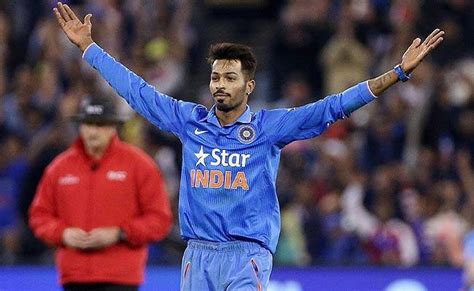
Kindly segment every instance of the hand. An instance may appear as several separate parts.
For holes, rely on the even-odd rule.
[[[99,249],[107,247],[117,243],[119,241],[119,237],[120,227],[102,227],[100,228],[96,228],[89,232],[87,240],[85,244],[85,248],[90,249]]]
[[[408,74],[412,72],[422,61],[428,53],[438,46],[443,40],[444,31],[439,29],[435,29],[421,44],[421,38],[416,38],[409,47],[403,55],[401,65],[402,69]]]
[[[53,9],[55,15],[62,29],[71,42],[78,46],[83,52],[93,41],[91,35],[92,26],[91,21],[92,14],[87,14],[84,19],[84,24],[80,21],[72,10],[67,4],[63,4],[60,2],[58,2],[58,7]]]
[[[88,239],[88,233],[82,229],[73,227],[69,227],[64,230],[62,236],[62,240],[63,242],[67,247],[79,249],[84,249],[86,245],[86,243]]]

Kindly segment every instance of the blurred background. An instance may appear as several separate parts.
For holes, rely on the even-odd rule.
[[[253,112],[262,108],[293,107],[314,101],[387,71],[400,62],[402,54],[415,37],[425,37],[436,27],[446,30],[445,41],[418,68],[409,82],[395,85],[378,100],[356,112],[349,119],[337,122],[320,138],[292,143],[283,150],[277,184],[282,216],[282,229],[279,245],[274,258],[276,278],[287,278],[272,283],[274,290],[316,290],[297,282],[298,275],[307,278],[321,270],[334,273],[336,280],[345,273],[384,270],[386,279],[401,266],[426,275],[421,267],[447,273],[457,285],[444,290],[458,290],[462,283],[460,268],[465,264],[465,239],[474,227],[474,0],[189,0],[65,0],[82,16],[92,12],[93,38],[104,49],[161,91],[179,99],[213,105],[208,90],[210,70],[205,58],[210,44],[224,41],[244,43],[253,47],[259,60],[256,92],[249,98]],[[80,51],[68,42],[51,14],[56,1],[40,0],[1,0],[0,9],[0,277],[14,278],[15,269],[29,275],[46,270],[55,285],[53,251],[34,238],[27,226],[27,212],[44,169],[53,158],[70,144],[78,130],[69,120],[83,97],[104,94],[117,95],[81,58]],[[164,174],[175,212],[177,208],[181,155],[179,141],[173,136],[160,132],[122,103],[121,111],[130,117],[121,130],[123,139],[142,148],[154,158]],[[179,237],[178,221],[167,239],[150,247],[149,263],[153,272],[176,270],[178,281],[180,259],[186,244]],[[359,290],[381,290],[378,286]],[[40,265],[31,269],[16,266]],[[309,273],[291,275],[296,270]],[[408,289],[397,290],[436,290],[432,289]]]

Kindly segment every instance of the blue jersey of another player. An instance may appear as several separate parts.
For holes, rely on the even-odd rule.
[[[117,62],[94,43],[86,50],[84,57],[136,111],[161,129],[175,134],[183,143],[183,162],[180,187],[179,216],[182,237],[186,240],[193,239],[217,242],[240,240],[257,242],[274,254],[280,230],[280,214],[275,185],[281,149],[292,141],[311,138],[319,135],[332,123],[347,116],[353,111],[374,99],[368,87],[367,82],[361,83],[339,94],[329,96],[320,101],[296,108],[269,110],[263,110],[253,114],[249,108],[232,124],[221,126],[215,114],[214,108],[207,110],[204,106],[189,102],[179,101],[157,91],[138,76]]]

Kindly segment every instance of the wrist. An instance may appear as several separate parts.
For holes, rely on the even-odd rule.
[[[408,71],[408,67],[407,69],[406,65],[402,62],[399,64],[402,70],[408,74],[409,72]]]
[[[393,69],[397,75],[399,81],[405,82],[409,80],[411,76],[411,74],[407,72],[404,68],[403,64],[397,64]]]
[[[81,51],[84,52],[94,41],[90,37],[80,43],[78,46]]]

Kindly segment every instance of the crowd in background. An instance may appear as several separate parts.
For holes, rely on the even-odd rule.
[[[393,265],[440,265],[461,266],[463,262],[463,238],[474,226],[474,3],[468,0],[280,0],[227,1],[157,0],[65,0],[82,14],[92,13],[93,39],[111,54],[161,91],[177,98],[212,105],[207,86],[210,71],[205,59],[210,43],[222,41],[243,42],[255,48],[259,63],[256,92],[250,96],[251,108],[293,107],[312,102],[387,71],[399,62],[404,51],[415,37],[425,36],[436,27],[446,30],[445,40],[415,72],[409,82],[396,85],[374,102],[333,125],[321,137],[292,143],[283,150],[277,184],[282,217],[282,231],[275,259],[276,265],[335,265],[358,264]],[[0,2],[0,264],[51,263],[52,251],[35,239],[27,226],[28,208],[44,169],[51,160],[75,139],[77,128],[69,119],[85,96],[116,94],[81,58],[80,51],[66,40],[51,12],[56,0],[17,0]],[[122,101],[121,112],[130,117],[120,131],[124,140],[141,147],[154,158],[165,176],[174,211],[177,210],[181,156],[179,142],[175,137],[162,133],[135,114]],[[159,264],[179,264],[185,244],[180,238],[177,220],[174,229],[166,241],[152,246],[149,262]]]

